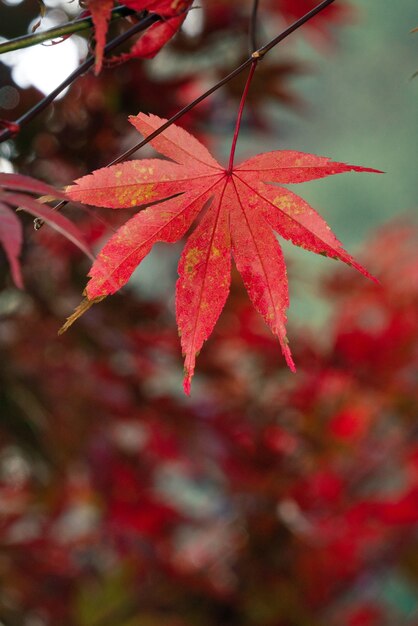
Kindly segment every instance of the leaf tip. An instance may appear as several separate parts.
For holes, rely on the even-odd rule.
[[[286,335],[282,337],[281,342],[282,352],[287,364],[287,365],[292,373],[296,373],[296,367],[291,354],[290,348],[289,348],[287,336]]]
[[[360,264],[356,262],[352,259],[351,263],[346,262],[346,264],[351,266],[358,271],[364,276],[368,279],[375,283],[376,285],[380,285],[381,284],[379,280],[373,275],[364,267]]]
[[[183,387],[184,391],[187,396],[191,396],[191,384],[195,369],[195,359],[196,355],[190,356],[190,359],[186,353],[185,356],[186,358],[183,373],[184,371]]]
[[[19,272],[14,274],[13,277],[14,282],[16,287],[21,290],[24,290],[25,287],[24,286],[23,278],[21,274],[20,269]]]
[[[14,260],[10,260],[11,266],[11,273],[12,277],[15,287],[21,290],[24,290],[24,283],[20,266],[18,263],[18,261],[13,259]]]
[[[191,393],[191,378],[192,378],[191,374],[187,372],[184,378],[183,384],[183,388],[186,395],[190,397]]]
[[[387,172],[378,169],[360,166],[349,165],[353,171],[364,173],[366,173],[385,174]]]
[[[103,60],[103,49],[102,45],[96,45],[96,51],[94,67],[94,75],[97,76],[100,74],[102,68]]]

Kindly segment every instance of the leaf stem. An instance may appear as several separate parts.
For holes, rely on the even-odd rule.
[[[91,16],[77,19],[44,31],[31,34],[25,35],[0,43],[0,55],[9,52],[29,47],[47,41],[60,38],[78,32],[91,28],[93,24]],[[113,9],[110,20],[114,20],[131,15],[135,15],[135,11],[125,6],[120,6]]]
[[[231,147],[229,163],[227,173],[231,176],[233,168],[235,152],[241,124],[243,112],[246,100],[252,79],[258,63],[258,58],[254,58],[247,79],[243,92],[240,103],[237,118],[234,134]]]

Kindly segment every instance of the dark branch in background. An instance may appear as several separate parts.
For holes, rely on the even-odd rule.
[[[249,37],[249,41],[250,55],[257,49],[257,16],[259,4],[259,0],[253,0],[253,6],[250,20]]]
[[[40,113],[66,88],[70,86],[76,79],[85,73],[94,65],[95,58],[92,54],[54,90],[19,118],[10,124],[14,127],[12,128],[7,128],[0,133],[0,143],[15,136],[20,130],[24,126],[34,119]],[[160,16],[151,13],[141,20],[125,32],[112,40],[104,47],[104,54],[106,55],[128,40],[134,35],[145,30],[154,23],[161,20]]]
[[[336,0],[325,0],[303,16],[297,20],[281,33],[266,44],[257,50],[255,54],[258,54],[259,56],[263,56],[292,33],[334,2]]]
[[[93,27],[92,16],[77,19],[44,31],[37,33],[30,34],[18,37],[11,40],[0,43],[0,54],[18,50],[42,43],[48,41],[61,38]],[[136,14],[135,11],[124,6],[120,6],[113,9],[110,20],[114,21],[118,19]]]

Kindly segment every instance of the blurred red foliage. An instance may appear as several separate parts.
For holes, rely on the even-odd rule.
[[[333,319],[327,323],[327,343],[299,330],[293,342],[300,371],[294,377],[283,367],[276,343],[253,310],[235,275],[230,300],[213,337],[201,355],[192,402],[180,395],[181,363],[170,300],[141,298],[133,288],[94,307],[63,338],[55,335],[69,311],[78,303],[88,266],[77,249],[45,228],[35,234],[28,228],[22,264],[27,292],[15,290],[5,269],[1,274],[0,311],[0,622],[8,626],[393,626],[417,624],[418,541],[418,446],[416,422],[418,403],[418,281],[417,228],[399,223],[382,231],[368,247],[364,260],[382,281],[380,288],[347,271],[339,271],[323,287],[333,302]],[[44,117],[36,119],[14,140],[9,156],[21,171],[60,186],[104,164],[135,143],[125,118],[141,109],[167,118],[248,55],[248,7],[242,0],[202,0],[203,19],[181,33],[163,52],[176,71],[137,60],[80,80]],[[308,69],[292,54],[264,60],[260,70],[265,88],[255,88],[245,122],[250,128],[271,128],[266,105],[271,100],[294,106],[298,96],[288,87],[292,76]],[[181,123],[210,145],[232,130],[241,87],[236,81],[184,117]],[[72,207],[66,209],[93,246],[127,215],[80,214]],[[291,20],[312,2],[271,2],[260,10],[260,30]],[[34,17],[37,3],[22,3],[13,9],[0,4],[0,18],[8,38],[25,32],[14,16],[23,14],[25,23]],[[326,32],[327,41],[343,14],[331,8],[309,26],[310,33]],[[19,102],[9,113],[14,120],[40,99],[34,88],[21,90]],[[14,85],[10,67],[0,66],[2,80]],[[230,57],[224,53],[223,42],[234,42]]]
[[[2,403],[6,410],[0,455],[2,504],[1,616],[11,621],[32,615],[47,624],[157,624],[217,624],[391,626],[404,620],[403,608],[385,599],[382,589],[389,578],[417,583],[416,530],[418,519],[418,445],[416,430],[418,351],[418,319],[411,314],[418,302],[415,274],[417,234],[409,224],[385,229],[366,250],[383,286],[377,287],[342,270],[326,283],[326,291],[337,303],[328,347],[299,339],[298,352],[307,355],[305,367],[294,377],[282,368],[274,338],[270,338],[236,282],[225,318],[202,356],[194,400],[191,404],[178,394],[179,355],[170,317],[162,303],[142,302],[128,292],[94,308],[64,339],[54,338],[66,301],[76,297],[59,264],[53,270],[47,253],[30,263],[32,292],[22,297],[16,314],[2,316]]]

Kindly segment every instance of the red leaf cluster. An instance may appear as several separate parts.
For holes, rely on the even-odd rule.
[[[192,0],[127,0],[124,4],[128,7],[140,12],[145,10],[159,15],[164,19],[160,22],[152,25],[132,47],[130,52],[121,56],[118,60],[125,60],[136,57],[143,58],[152,58],[177,32],[184,20]],[[87,5],[92,16],[95,28],[96,54],[95,73],[99,73],[102,67],[103,59],[103,53],[111,10],[114,4],[114,0],[88,0]]]
[[[214,625],[347,626],[391,626],[407,619],[402,593],[417,586],[416,546],[418,458],[415,422],[418,399],[416,383],[418,320],[410,315],[418,303],[416,239],[411,228],[393,226],[366,247],[382,280],[382,287],[352,278],[349,272],[336,274],[327,287],[337,301],[326,347],[301,334],[295,350],[307,362],[296,379],[277,363],[275,343],[247,302],[234,275],[229,305],[214,335],[212,349],[202,356],[196,400],[186,405],[176,390],[176,349],[172,330],[164,325],[166,307],[156,303],[144,304],[128,295],[110,300],[106,307],[97,307],[63,340],[54,338],[65,299],[76,297],[75,289],[45,251],[27,265],[31,291],[18,314],[4,316],[7,332],[1,332],[0,399],[5,411],[1,426],[0,465],[2,567],[0,571],[2,618],[13,624],[34,619],[71,626],[123,614],[128,622],[156,623],[161,619],[180,626]],[[349,351],[345,336],[362,343],[363,351]],[[388,583],[401,595],[384,593]]]

